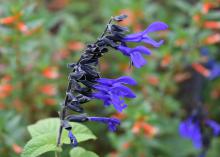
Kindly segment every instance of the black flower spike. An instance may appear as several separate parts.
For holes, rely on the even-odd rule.
[[[126,17],[127,19],[127,15],[123,14],[122,15],[116,16],[112,19],[118,22],[123,21]]]
[[[99,62],[99,58],[103,56],[103,54],[108,52],[110,48],[120,51],[125,55],[130,57],[134,65],[139,68],[144,65],[143,56],[142,58],[141,53],[150,54],[149,49],[143,46],[139,46],[135,48],[128,48],[126,42],[140,42],[142,41],[151,44],[158,48],[162,43],[162,41],[158,42],[155,41],[146,34],[148,33],[165,29],[167,25],[161,22],[157,22],[153,24],[144,31],[143,32],[129,35],[124,34],[128,31],[128,28],[117,25],[115,22],[119,22],[124,20],[128,15],[120,15],[111,18],[108,23],[104,31],[95,43],[89,44],[86,47],[79,60],[75,63],[67,64],[71,71],[68,78],[69,80],[68,87],[67,87],[65,100],[61,108],[60,116],[61,122],[59,133],[57,141],[57,146],[59,146],[61,140],[62,130],[65,129],[69,132],[68,135],[69,136],[71,145],[74,147],[78,145],[77,139],[72,132],[72,128],[69,122],[85,122],[90,121],[103,123],[107,125],[110,131],[115,131],[118,125],[120,125],[120,121],[116,118],[98,117],[90,117],[84,114],[84,109],[82,104],[88,102],[93,99],[98,99],[103,101],[105,106],[114,105],[115,108],[120,112],[128,106],[120,99],[126,97],[131,98],[135,98],[135,94],[127,87],[122,84],[134,85],[136,84],[135,80],[127,76],[124,76],[114,79],[101,78],[100,72],[98,70],[97,66]],[[67,111],[72,111],[82,113],[78,115],[72,114]],[[141,62],[137,63],[139,59]]]

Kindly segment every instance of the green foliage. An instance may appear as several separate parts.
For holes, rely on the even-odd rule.
[[[56,141],[60,123],[60,120],[57,118],[51,118],[47,119],[41,120],[35,124],[28,126],[28,130],[31,135],[32,139],[25,145],[24,150],[22,154],[22,157],[36,157],[46,152],[51,151],[62,151],[56,145]],[[73,132],[78,142],[81,142],[92,139],[96,139],[95,135],[85,126],[81,124],[75,123],[70,123],[73,128]],[[61,139],[62,143],[68,144],[69,143],[69,139],[66,130],[65,129],[62,135],[63,135]]]
[[[77,147],[73,149],[70,151],[70,157],[97,157],[99,156],[94,153],[90,151],[84,150],[86,149],[79,147]]]

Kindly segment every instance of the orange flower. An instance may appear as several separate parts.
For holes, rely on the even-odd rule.
[[[197,14],[193,16],[193,20],[197,23],[199,23],[201,19],[201,15],[199,14]]]
[[[0,99],[2,99],[6,97],[11,94],[12,89],[13,91],[13,86],[8,83],[2,83],[4,84],[0,84]]]
[[[182,72],[184,73],[179,73],[174,76],[174,80],[178,83],[182,82],[190,78],[191,76],[192,75],[188,72]]]
[[[59,75],[57,67],[48,67],[44,69],[42,74],[43,74],[44,77],[50,79],[55,79],[59,77]]]
[[[5,107],[6,106],[2,103],[0,103],[0,110],[4,109]]]
[[[131,145],[131,142],[126,142],[124,143],[123,143],[122,147],[125,149],[129,149]]]
[[[147,123],[142,120],[140,120],[136,122],[135,123],[132,128],[132,132],[135,134],[141,133],[140,132],[142,128],[143,130],[145,135],[150,138],[154,136],[155,136],[158,131],[157,128],[156,128],[153,126]]]
[[[52,98],[47,98],[43,100],[44,104],[49,106],[53,106],[56,105],[57,101],[56,103],[56,99]]]
[[[135,135],[136,134],[140,133],[142,125],[142,122],[138,121],[136,122],[135,123],[132,128],[132,131]]]
[[[212,44],[219,43],[220,41],[220,33],[215,33],[215,34],[208,36],[205,40],[205,44]]]
[[[193,69],[197,71],[199,73],[206,77],[208,77],[210,75],[210,71],[206,68],[200,64],[199,63],[196,63],[192,64]]]
[[[111,116],[113,117],[121,120],[122,119],[126,118],[128,116],[126,114],[121,112],[121,113],[118,112],[113,115]]]
[[[16,15],[14,16],[10,16],[3,18],[0,19],[0,24],[9,25],[14,23],[19,19],[20,15]]]
[[[214,5],[213,4],[209,2],[206,2],[203,4],[202,11],[205,15],[206,14],[208,13],[210,9],[214,7]]]
[[[75,51],[79,51],[83,49],[84,49],[85,45],[81,42],[77,41],[72,41],[68,43],[68,46],[67,46],[69,50]]]
[[[42,85],[44,86],[40,87],[40,91],[44,94],[49,95],[47,96],[52,96],[56,95],[57,91],[56,87],[52,84],[45,84],[47,85]]]
[[[17,154],[20,154],[22,151],[23,150],[22,147],[18,146],[20,145],[14,144],[12,146],[13,151]]]
[[[182,38],[179,38],[181,39],[177,39],[175,42],[175,45],[178,46],[182,46],[186,43],[186,39]]]
[[[23,22],[19,22],[19,24],[18,22],[16,26],[19,31],[25,34],[28,34],[29,31],[27,25]]]
[[[151,75],[147,77],[147,79],[148,83],[155,86],[159,84],[159,78],[157,76]]]
[[[156,130],[158,129],[153,126],[147,123],[142,123],[142,125],[145,135],[150,138],[154,136],[155,136],[158,131]]]
[[[166,67],[170,64],[172,57],[170,54],[168,54],[164,56],[160,64],[162,67]]]
[[[204,27],[210,29],[220,29],[220,22],[214,21],[207,21],[204,23]]]

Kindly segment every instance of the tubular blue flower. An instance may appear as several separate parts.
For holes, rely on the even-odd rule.
[[[78,144],[76,137],[74,136],[71,130],[69,130],[68,135],[68,136],[70,140],[71,145],[74,147],[76,147]]]
[[[134,79],[128,76],[124,76],[120,77],[116,79],[101,78],[97,80],[95,80],[101,84],[108,85],[112,86],[111,85],[111,84],[118,83],[122,83],[132,85],[136,85],[137,83]]]
[[[211,51],[206,47],[202,47],[200,51],[201,56],[203,57],[207,57],[207,61],[204,64],[205,67],[209,69],[210,73],[208,78],[211,80],[215,79],[219,77],[220,77],[220,65],[211,55],[209,51]]]
[[[108,129],[111,131],[116,131],[118,125],[120,125],[120,120],[116,119],[117,118],[113,118],[99,117],[88,117],[88,120],[91,121],[104,123],[108,125]]]
[[[214,63],[211,69],[210,68],[210,73],[209,78],[212,80],[218,77],[220,77],[220,64]]]
[[[102,100],[104,102],[104,106],[108,106],[112,104],[117,111],[122,112],[123,109],[127,107],[127,106],[121,98],[127,97],[128,98],[134,98],[136,97],[134,93],[127,87],[122,84],[136,85],[136,81],[130,77],[119,77],[121,78],[113,79],[109,79],[105,78],[97,79],[97,84],[93,86],[96,91],[96,92],[92,94],[92,97],[98,99]]]
[[[195,147],[196,148],[198,149],[202,147],[202,138],[201,129],[198,121],[193,120],[193,117],[192,119],[191,117],[186,120],[180,123],[179,128],[179,132],[182,137],[186,138],[191,139]]]
[[[159,47],[162,43],[163,45],[163,40],[158,41],[158,42],[152,39],[148,34],[148,33],[160,31],[165,30],[168,28],[168,25],[162,22],[155,22],[151,24],[145,29],[145,30],[141,32],[128,35],[123,38],[123,41],[126,42],[143,42],[151,45],[155,47]]]
[[[142,55],[143,54],[150,55],[151,53],[151,51],[147,48],[143,46],[139,46],[132,48],[131,48],[124,46],[121,45],[116,48],[124,54],[124,55],[129,56],[133,64],[136,68],[139,68],[146,64],[146,61]]]
[[[206,120],[206,122],[205,122],[213,131],[214,136],[216,136],[220,135],[220,124],[219,124],[216,122],[212,120]]]

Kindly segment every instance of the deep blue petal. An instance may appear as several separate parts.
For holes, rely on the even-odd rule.
[[[135,98],[136,96],[132,91],[132,90],[127,87],[123,85],[116,85],[118,86],[114,86],[112,89],[112,92],[117,95],[120,96],[122,96],[130,98]]]
[[[97,82],[103,84],[107,85],[111,85],[112,84],[114,80],[112,79],[104,78],[100,78],[96,80]]]
[[[107,124],[110,131],[115,131],[116,130],[118,125],[120,125],[120,120],[116,119],[117,118],[113,118],[99,117],[88,117],[89,122],[90,121],[99,122]]]
[[[110,86],[115,83],[122,83],[131,85],[135,85],[137,84],[135,80],[132,78],[128,76],[123,76],[115,79],[101,78],[97,79],[96,81],[100,84],[106,85]]]
[[[111,100],[114,107],[118,112],[122,112],[124,108],[125,110],[126,106],[122,104],[125,102],[119,99],[121,98],[119,96],[115,94],[111,94]]]
[[[74,136],[71,130],[69,130],[68,135],[68,136],[70,140],[71,145],[74,147],[76,147],[78,144],[76,137]]]
[[[219,124],[216,122],[212,120],[208,120],[207,119],[206,124],[213,129],[213,134],[216,136],[220,135],[220,124]]]
[[[121,77],[120,77],[116,79],[115,79],[114,83],[122,83],[132,85],[136,85],[137,83],[134,79],[128,76],[123,76]]]
[[[148,26],[148,27],[145,31],[146,33],[157,32],[155,31],[160,31],[168,29],[168,25],[166,23],[158,21],[157,21],[155,22],[154,22]]]
[[[160,47],[164,42],[164,40],[156,41],[151,38],[152,37],[146,36],[142,39],[142,42],[149,44],[155,47]]]
[[[125,36],[125,38],[123,39],[127,40],[131,40],[135,38],[140,38],[138,37],[143,36],[147,34],[148,33],[159,31],[166,30],[168,27],[168,25],[162,22],[155,22],[151,24],[144,30],[144,31],[132,34]]]
[[[130,56],[131,59],[133,64],[136,68],[139,68],[145,65],[146,63],[146,61],[140,53],[140,52],[135,51],[131,53]]]
[[[202,136],[199,124],[197,123],[199,122],[195,122],[191,119],[193,118],[188,118],[188,119],[180,123],[179,128],[179,132],[182,137],[187,138],[192,140],[194,147],[198,149],[202,147]]]
[[[220,77],[220,64],[216,64],[218,63],[214,64],[210,72],[210,76],[209,77],[210,79],[214,79],[218,77]]]

